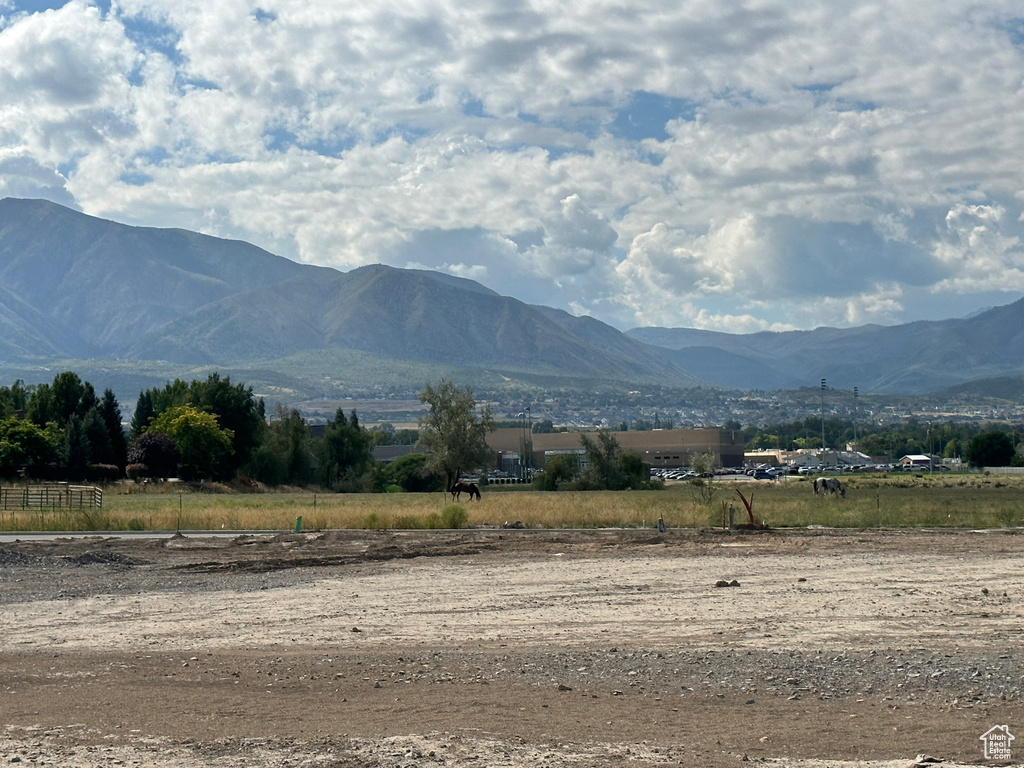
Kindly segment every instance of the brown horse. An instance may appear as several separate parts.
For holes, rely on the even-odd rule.
[[[469,494],[470,502],[475,497],[478,501],[482,498],[478,486],[473,483],[465,481],[461,481],[452,486],[451,491],[453,501],[460,499],[461,493],[465,492]]]

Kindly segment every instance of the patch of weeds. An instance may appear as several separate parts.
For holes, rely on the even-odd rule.
[[[445,507],[442,511],[441,516],[441,520],[443,527],[453,529],[459,529],[468,527],[468,514],[463,506],[456,504],[452,504]]]
[[[370,530],[384,530],[388,527],[383,519],[375,512],[371,512],[363,518],[361,526],[362,528]]]
[[[84,509],[78,511],[77,516],[78,522],[81,530],[112,530],[110,517],[99,510],[90,510]]]
[[[393,526],[394,529],[415,530],[422,529],[426,527],[421,519],[414,515],[405,515],[395,519]]]

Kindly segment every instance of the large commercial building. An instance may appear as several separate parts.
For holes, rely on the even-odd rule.
[[[637,452],[649,466],[656,467],[677,467],[689,465],[691,456],[696,453],[714,453],[716,465],[726,467],[742,467],[744,460],[744,442],[742,434],[734,430],[712,429],[673,429],[662,430],[611,432],[621,449]],[[548,456],[568,453],[583,454],[580,433],[572,432],[540,433],[532,434],[525,428],[501,428],[487,435],[488,445],[496,452],[497,466],[513,473],[520,467],[542,468]],[[597,432],[586,433],[591,440],[596,440]]]

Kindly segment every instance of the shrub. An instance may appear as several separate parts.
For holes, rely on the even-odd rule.
[[[121,475],[119,468],[115,465],[111,464],[91,464],[87,466],[86,477],[89,481],[96,482],[112,482],[118,480]]]
[[[447,505],[442,511],[441,516],[441,521],[444,528],[459,529],[464,528],[468,526],[468,514],[463,506],[456,504]]]
[[[149,476],[149,469],[146,464],[138,463],[128,464],[126,468],[126,473],[129,478],[136,482],[137,482]]]

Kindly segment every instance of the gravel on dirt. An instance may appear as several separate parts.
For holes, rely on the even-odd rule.
[[[1024,733],[1024,531],[867,531],[809,530],[751,532],[626,530],[562,531],[475,529],[466,531],[374,532],[363,531],[150,539],[86,538],[0,543],[0,763],[78,767],[107,765],[166,766],[566,766],[664,765],[889,768],[925,765],[1017,764],[984,760],[982,736],[995,725]]]

